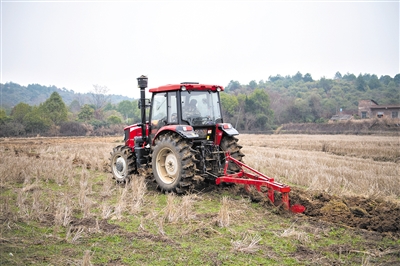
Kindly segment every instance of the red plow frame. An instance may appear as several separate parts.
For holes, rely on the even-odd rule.
[[[224,176],[218,177],[216,180],[216,184],[218,185],[222,182],[231,183],[244,184],[247,191],[252,184],[259,192],[263,186],[267,188],[267,195],[270,201],[274,204],[275,200],[274,191],[280,192],[282,196],[281,198],[283,207],[287,210],[289,210],[295,213],[301,213],[305,211],[305,207],[301,205],[294,205],[290,206],[289,193],[291,191],[290,186],[276,182],[273,178],[267,176],[254,169],[239,161],[234,158],[228,153],[226,153],[224,172]],[[229,162],[233,162],[240,167],[240,171],[236,173],[232,174],[228,174],[228,166]],[[244,167],[248,171],[243,170]]]

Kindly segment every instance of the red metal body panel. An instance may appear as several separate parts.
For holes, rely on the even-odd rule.
[[[134,138],[140,136],[142,136],[142,132],[141,127],[137,124],[133,124],[135,125],[131,125],[124,128],[124,131],[129,130],[129,136],[127,140],[125,141],[125,145],[132,148],[133,150],[134,146]],[[146,134],[148,137],[149,133],[149,126],[147,122],[146,124]]]
[[[216,126],[215,137],[214,144],[216,145],[220,145],[223,135],[223,132],[218,125]]]
[[[301,205],[293,205],[291,208],[289,198],[290,187],[286,185],[277,182],[272,178],[265,175],[250,167],[230,156],[230,154],[226,152],[226,159],[224,171],[224,176],[218,177],[216,180],[216,184],[218,185],[222,182],[244,184],[247,190],[249,185],[254,185],[259,192],[262,186],[267,187],[267,195],[271,202],[275,201],[274,195],[274,191],[282,192],[282,198],[281,196],[282,203],[285,209],[290,210],[297,213],[301,213],[305,211],[305,207]],[[233,162],[239,166],[240,166],[241,170],[234,174],[228,174],[228,162]],[[244,168],[251,172],[244,171],[243,168]]]
[[[152,145],[155,145],[154,140],[157,139],[157,136],[163,133],[168,131],[177,132],[187,137],[194,137],[198,135],[193,131],[193,127],[188,125],[168,125],[164,126],[156,132],[154,133],[155,135],[152,142]]]
[[[182,86],[185,86],[187,90],[197,90],[202,91],[200,90],[208,91],[206,90],[216,91],[218,87],[222,91],[224,90],[223,86],[216,85],[198,84],[169,84],[167,85],[161,86],[156,88],[152,88],[148,91],[152,93],[155,92],[160,92],[173,91],[180,90]]]

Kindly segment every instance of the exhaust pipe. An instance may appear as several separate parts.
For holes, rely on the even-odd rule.
[[[147,77],[143,75],[138,78],[137,77],[138,82],[138,86],[140,89],[140,100],[141,112],[141,116],[142,122],[141,120],[142,136],[142,140],[145,141],[147,140],[146,131],[146,117],[145,98],[145,88],[147,88],[148,82],[148,77]]]

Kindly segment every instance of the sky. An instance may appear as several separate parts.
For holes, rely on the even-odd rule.
[[[246,85],[252,80],[259,81],[278,74],[283,76],[310,73],[314,79],[333,78],[337,70],[341,73],[388,75],[392,77],[400,72],[399,57],[399,1],[199,1],[5,1],[1,0],[1,83],[12,82],[25,86],[35,83],[46,86],[54,86],[83,93],[93,91],[94,85],[107,86],[109,93],[138,98],[137,77],[147,74],[150,88],[163,85],[190,81],[227,86],[232,79]]]

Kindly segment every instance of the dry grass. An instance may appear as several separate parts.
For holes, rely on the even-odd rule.
[[[91,252],[90,250],[86,250],[84,254],[83,260],[81,265],[84,266],[91,266],[92,264],[90,260],[91,258]]]
[[[217,220],[217,225],[220,227],[228,227],[230,224],[230,216],[229,205],[229,201],[228,197],[224,196],[221,200],[221,207],[218,213]]]
[[[175,223],[179,221],[189,221],[195,217],[193,210],[194,206],[193,205],[194,202],[199,199],[199,195],[190,194],[182,197],[178,197],[171,192],[167,197],[167,204],[164,210],[164,214],[163,215],[164,219],[163,220],[170,223]]]
[[[310,239],[308,235],[305,231],[299,230],[295,230],[297,229],[293,226],[295,225],[293,223],[288,229],[284,230],[282,234],[278,235],[281,237],[288,238],[299,241],[301,244],[305,245],[309,243],[310,243]]]
[[[372,136],[351,136],[281,135],[240,135],[239,138],[245,154],[244,161],[252,167],[284,183],[296,184],[311,190],[318,190],[337,195],[361,195],[375,197],[400,198],[399,162],[400,144],[398,137]]]
[[[253,236],[246,234],[242,237],[242,239],[234,241],[233,240],[231,241],[233,248],[234,251],[242,252],[247,253],[254,253],[258,251],[259,250],[259,246],[258,244],[262,239],[259,235],[255,235]]]
[[[135,176],[131,179],[130,183],[130,187],[131,191],[129,200],[130,204],[130,212],[131,214],[135,214],[139,212],[144,202],[144,198],[147,191],[147,185],[145,179],[145,177],[141,176]]]
[[[289,243],[303,247],[310,247],[317,241],[330,237],[331,227],[314,227],[300,222],[295,226],[284,217],[276,217],[274,213],[234,193],[234,189],[218,190],[229,194],[232,198],[211,191],[210,194],[178,196],[172,194],[164,195],[156,191],[148,191],[145,178],[133,175],[130,183],[124,185],[116,184],[108,171],[109,153],[120,138],[108,138],[48,139],[44,138],[0,140],[0,221],[1,245],[6,245],[14,254],[24,246],[24,254],[28,249],[35,263],[55,264],[61,253],[65,251],[61,264],[82,265],[101,264],[124,263],[120,261],[113,261],[114,256],[123,257],[131,263],[128,259],[138,253],[145,257],[143,265],[153,261],[146,257],[156,248],[158,252],[166,247],[170,247],[164,257],[174,256],[174,261],[162,261],[185,264],[185,260],[180,256],[186,252],[209,260],[198,259],[199,263],[221,265],[227,258],[218,253],[241,259],[228,261],[233,264],[243,264],[252,256],[279,261],[280,257],[291,258],[300,256],[298,252],[293,256]],[[326,191],[331,194],[366,195],[398,200],[400,195],[398,150],[399,142],[396,137],[352,136],[239,135],[239,140],[245,154],[244,161],[252,167],[284,183],[293,184],[312,190]],[[353,250],[369,250],[362,261],[364,265],[373,264],[381,254],[373,253],[367,245]],[[338,262],[323,255],[324,249],[317,247],[319,253],[310,253],[317,264],[321,262]],[[46,257],[49,261],[40,261],[38,254],[42,254],[40,242],[52,245],[49,251],[55,253]],[[271,247],[280,244],[286,252],[274,251]],[[106,251],[111,254],[109,260],[100,261]],[[109,250],[109,244],[121,249],[115,253]],[[12,261],[24,265],[15,256]],[[399,251],[393,246],[393,254]],[[346,237],[345,232],[339,237]],[[65,245],[62,250],[57,247]]]

